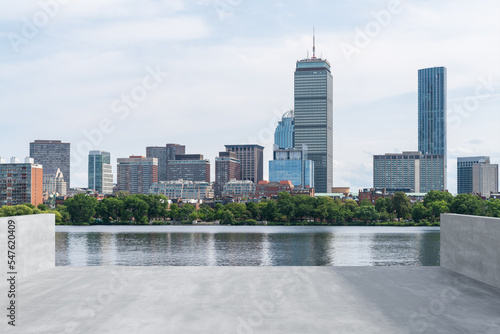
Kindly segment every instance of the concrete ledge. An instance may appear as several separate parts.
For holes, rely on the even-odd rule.
[[[15,271],[18,279],[55,267],[55,214],[39,214],[33,215],[6,217],[0,217],[0,269],[3,275],[9,272]],[[14,271],[9,268],[7,255],[9,250],[14,251]],[[8,247],[15,245],[15,250]],[[9,241],[16,241],[14,243],[9,243]],[[5,283],[3,279],[1,284]],[[12,226],[9,230],[9,225]]]
[[[500,289],[500,218],[483,217],[452,214],[443,214],[441,217],[441,266],[461,274],[494,286]]]

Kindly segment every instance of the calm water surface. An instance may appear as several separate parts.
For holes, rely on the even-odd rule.
[[[87,266],[110,265],[145,266],[387,266],[391,265],[404,266],[439,266],[440,236],[440,227],[351,227],[279,226],[56,226],[56,266]]]

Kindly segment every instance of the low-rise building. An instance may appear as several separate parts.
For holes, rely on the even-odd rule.
[[[224,185],[222,193],[222,197],[241,198],[253,198],[255,195],[255,184],[250,180],[238,180],[232,179]]]
[[[67,193],[67,185],[64,180],[64,176],[59,168],[49,168],[47,169],[43,169],[43,190],[44,194],[49,195],[56,195],[65,196]]]
[[[256,185],[255,198],[272,198],[277,197],[280,192],[286,192],[291,193],[294,187],[291,181],[287,180],[283,180],[278,182],[273,182],[262,180]]]
[[[180,200],[193,199],[203,200],[212,199],[214,195],[213,187],[211,183],[203,181],[196,181],[179,180],[175,181],[162,181],[152,184],[150,188],[150,194],[163,195],[172,200]]]

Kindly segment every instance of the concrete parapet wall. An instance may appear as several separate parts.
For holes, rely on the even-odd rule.
[[[441,266],[477,280],[494,286],[500,288],[500,218],[483,217],[452,214],[441,214]]]
[[[0,217],[0,269],[3,276],[8,272],[16,272],[17,278],[22,278],[44,270],[55,267],[55,214],[39,214],[33,215],[7,217]],[[15,261],[13,271],[9,266],[8,261]],[[8,253],[9,250],[14,253]]]

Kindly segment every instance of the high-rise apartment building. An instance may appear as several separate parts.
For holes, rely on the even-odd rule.
[[[263,179],[263,153],[264,147],[259,145],[253,144],[247,145],[225,145],[226,151],[229,152],[235,152],[237,156],[241,163],[241,180],[250,180],[255,183]]]
[[[30,157],[34,158],[35,164],[41,164],[45,168],[50,169],[59,168],[63,174],[67,187],[67,191],[69,191],[71,178],[70,169],[70,143],[63,143],[59,140],[36,140],[30,143]]]
[[[160,146],[150,147],[146,147],[146,157],[151,158],[158,158],[158,181],[165,181],[168,179],[167,174],[167,162],[171,160],[175,160],[176,155],[185,155],[185,146],[177,144],[165,144],[167,145],[162,147]]]
[[[472,166],[473,172],[473,187],[472,192],[488,198],[490,197],[491,193],[498,193],[499,179],[498,181],[499,173],[498,164],[482,163],[484,164],[475,164]]]
[[[88,161],[88,188],[96,191],[100,194],[113,194],[113,177],[110,153],[103,151],[94,150],[89,152]]]
[[[295,131],[294,144],[296,148],[301,149],[304,144],[308,147],[308,158],[314,161],[314,183],[316,192],[327,193],[333,185],[333,81],[330,64],[326,59],[316,58],[315,53],[315,47],[313,42],[313,56],[296,62],[296,66],[294,78],[294,125]]]
[[[184,154],[180,155],[176,155],[174,160],[169,160],[167,163],[167,173],[168,181],[175,181],[179,180],[192,181],[199,181],[210,182],[210,161],[203,158],[203,155],[199,154]]]
[[[0,158],[0,206],[6,205],[10,206],[19,204],[30,203],[35,206],[43,203],[43,165],[35,164],[33,158],[27,157],[24,163],[19,162],[19,160],[15,158],[11,159],[10,163],[6,163],[4,159]]]
[[[234,152],[219,152],[219,157],[215,157],[215,176],[214,191],[216,197],[221,197],[223,189],[225,184],[233,179],[236,180],[241,180],[241,161],[237,158],[237,154]]]
[[[384,155],[374,155],[373,166],[374,188],[378,189],[382,188],[407,190],[409,192],[425,193],[431,190],[445,191],[445,166],[444,155],[432,154],[422,154],[419,152],[404,152],[402,153],[387,153]]]
[[[444,67],[432,67],[418,70],[418,150],[423,154],[440,154],[447,155],[447,69]]]
[[[117,189],[120,191],[125,191],[131,194],[149,194],[150,188],[153,183],[158,182],[158,163],[156,158],[147,158],[143,156],[131,156],[128,158],[121,158],[117,159]]]
[[[274,143],[277,147],[277,149],[289,149],[294,147],[294,113],[292,109],[283,115],[281,120],[276,128],[274,136]]]
[[[457,194],[473,194],[473,165],[478,164],[490,164],[490,157],[486,156],[478,156],[474,157],[457,157]]]

